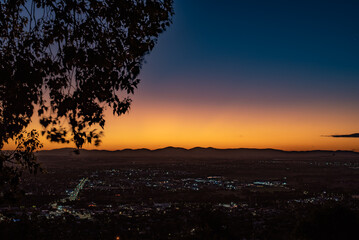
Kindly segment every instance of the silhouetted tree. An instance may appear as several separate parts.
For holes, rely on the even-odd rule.
[[[172,0],[37,0],[30,1],[22,0],[0,1],[0,173],[0,185],[10,179],[17,179],[22,169],[36,170],[38,166],[32,153],[41,146],[36,130],[29,133],[24,132],[31,121],[34,111],[37,111],[43,129],[41,133],[54,142],[67,143],[73,141],[79,149],[86,143],[99,144],[102,131],[96,131],[96,126],[105,127],[104,108],[112,108],[114,116],[126,113],[129,109],[131,101],[130,96],[140,81],[138,77],[145,55],[153,49],[159,34],[170,25],[173,12]],[[19,146],[17,150],[12,152],[1,151],[10,140],[16,140]]]

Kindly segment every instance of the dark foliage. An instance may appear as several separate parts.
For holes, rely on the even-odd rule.
[[[17,148],[12,151],[0,151],[0,200],[11,200],[15,198],[16,194],[18,194],[17,189],[21,176],[24,170],[28,170],[32,174],[36,174],[38,170],[42,171],[42,169],[37,161],[34,151],[42,147],[41,143],[38,139],[39,135],[35,130],[30,131],[29,133],[25,132],[17,135],[15,142],[17,144]]]
[[[0,150],[11,140],[23,137],[24,131],[31,121],[34,111],[39,115],[43,129],[42,133],[52,142],[68,143],[72,140],[79,149],[86,143],[98,145],[101,141],[102,132],[95,129],[99,126],[103,129],[105,125],[104,112],[105,108],[111,108],[114,115],[121,115],[129,110],[131,102],[130,97],[139,83],[138,76],[145,56],[153,49],[159,34],[169,26],[173,13],[172,0],[84,0],[80,1],[68,0],[59,1],[39,0],[28,1],[22,0],[0,1]],[[35,157],[31,153],[40,147],[37,133],[32,132],[29,136],[32,142],[23,141],[15,153],[21,155],[19,162],[17,157],[1,152],[0,164],[1,183],[7,182],[4,176],[18,175],[20,167],[36,171]],[[12,165],[9,169],[4,164],[10,160]]]

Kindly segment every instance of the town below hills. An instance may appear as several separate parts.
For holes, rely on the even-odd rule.
[[[155,150],[141,149],[134,150],[128,149],[115,151],[93,150],[80,150],[69,148],[41,151],[37,153],[39,162],[44,170],[35,176],[25,174],[21,182],[24,193],[18,204],[11,207],[0,205],[0,227],[15,234],[32,218],[30,230],[37,236],[47,235],[40,239],[52,239],[54,235],[64,236],[68,239],[127,239],[215,239],[211,236],[228,236],[222,239],[303,239],[301,234],[307,234],[306,229],[319,229],[315,226],[323,226],[321,232],[326,232],[330,229],[335,229],[334,233],[309,239],[356,239],[344,236],[344,232],[355,232],[359,217],[359,153],[348,151],[284,151],[272,149],[231,149],[195,148],[189,149],[169,147]],[[349,226],[338,231],[336,226]],[[330,238],[339,231],[339,238]],[[7,239],[20,239],[15,237],[2,238]]]

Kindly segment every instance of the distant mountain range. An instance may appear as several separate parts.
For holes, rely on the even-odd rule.
[[[74,156],[78,155],[82,157],[102,157],[131,158],[131,157],[138,158],[191,158],[230,159],[240,159],[263,158],[267,159],[280,158],[339,158],[352,158],[359,159],[359,153],[351,151],[324,151],[320,150],[310,151],[287,151],[272,149],[253,149],[247,148],[227,149],[205,148],[198,147],[189,149],[173,147],[168,147],[154,150],[144,149],[128,149],[112,151],[102,150],[87,150],[83,149],[79,150],[79,154],[75,154],[75,149],[71,148],[66,148],[50,150],[44,150],[37,153],[39,157],[56,156]]]

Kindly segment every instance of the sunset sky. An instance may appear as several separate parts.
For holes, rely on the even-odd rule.
[[[134,101],[130,112],[120,118],[112,117],[110,110],[106,116],[105,136],[100,149],[148,148],[152,149],[169,146],[186,147],[247,148],[272,148],[288,150],[309,150],[318,149],[359,151],[359,138],[333,138],[328,135],[345,135],[359,132],[359,1],[319,1],[289,1],[185,0],[175,0],[175,15],[171,27],[161,35],[155,49],[147,57],[140,77],[142,81],[133,99]],[[44,142],[45,149],[49,149],[68,146]],[[35,118],[32,126],[40,129]],[[91,149],[96,147],[84,146]]]

